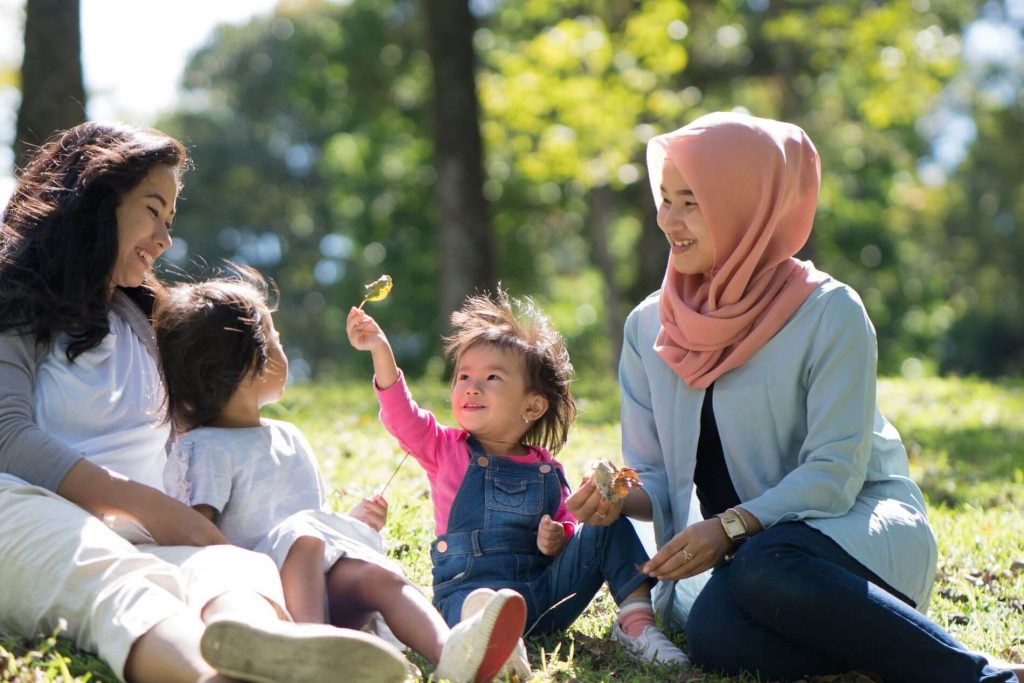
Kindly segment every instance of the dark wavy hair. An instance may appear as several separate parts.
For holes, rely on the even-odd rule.
[[[54,135],[41,147],[19,175],[16,188],[0,219],[0,332],[12,331],[34,335],[39,343],[49,343],[62,332],[70,339],[66,354],[69,361],[97,346],[108,332],[109,286],[118,252],[117,207],[122,196],[135,188],[155,166],[171,166],[179,179],[189,164],[187,150],[179,141],[159,131],[115,123],[88,122]],[[124,290],[149,314],[163,287],[156,278],[149,274],[142,287]]]
[[[230,265],[232,272],[227,276],[169,287],[155,310],[154,325],[167,392],[168,416],[176,431],[185,431],[207,424],[221,414],[227,402],[246,378],[263,372],[269,362],[270,340],[267,335],[265,320],[275,309],[277,289],[252,268]]]
[[[519,299],[511,298],[499,286],[495,296],[477,295],[468,297],[460,308],[451,315],[452,335],[445,337],[445,352],[457,367],[462,354],[474,346],[488,344],[510,352],[524,360],[526,389],[544,397],[548,402],[548,411],[532,424],[521,440],[523,444],[541,446],[556,454],[567,441],[569,428],[576,418],[576,405],[570,390],[573,369],[564,341],[549,319],[529,297]]]

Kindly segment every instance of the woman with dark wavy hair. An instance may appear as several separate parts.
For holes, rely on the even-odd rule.
[[[162,492],[162,474],[170,428],[165,418],[165,393],[149,315],[163,290],[151,270],[154,261],[171,246],[170,230],[188,154],[180,142],[160,132],[116,124],[86,123],[54,136],[25,167],[0,222],[0,561],[0,631],[29,637],[54,631],[62,622],[79,647],[99,653],[121,678],[133,681],[213,681],[234,677],[265,681],[322,681],[345,669],[361,680],[397,681],[405,677],[405,660],[396,649],[376,638],[352,631],[282,622],[284,600],[275,566],[266,557],[230,546],[211,521]]]

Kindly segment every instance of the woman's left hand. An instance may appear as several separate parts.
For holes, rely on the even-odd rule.
[[[693,524],[676,535],[667,543],[646,563],[639,568],[642,572],[660,580],[676,580],[694,576],[719,564],[732,547],[732,543],[726,534],[719,519],[714,518]]]

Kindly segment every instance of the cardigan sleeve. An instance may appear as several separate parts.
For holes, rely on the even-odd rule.
[[[634,310],[626,320],[623,344],[619,367],[619,378],[621,393],[621,431],[623,456],[626,463],[637,470],[652,506],[653,519],[659,547],[675,533],[671,504],[671,494],[652,404],[650,387],[640,350],[640,319],[639,310]]]
[[[802,381],[806,387],[807,432],[798,455],[798,466],[782,478],[779,483],[757,497],[742,503],[742,507],[756,517],[766,527],[784,521],[842,516],[850,510],[863,486],[872,446],[876,391],[877,348],[874,330],[862,303],[850,289],[842,288],[830,296],[809,345]]]
[[[39,428],[34,422],[33,393],[38,360],[36,344],[32,338],[12,332],[0,333],[0,428],[0,472],[13,475],[33,484],[55,491],[82,454],[68,447]]]

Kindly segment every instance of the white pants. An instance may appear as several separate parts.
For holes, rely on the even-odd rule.
[[[187,547],[133,546],[83,509],[42,488],[0,474],[0,631],[29,638],[53,633],[62,619],[68,625],[63,635],[73,640],[79,648],[99,654],[123,680],[125,664],[134,641],[166,618],[186,612],[198,613],[210,600],[230,590],[252,591],[265,597],[283,613],[284,600],[277,569],[268,557],[231,546]]]

